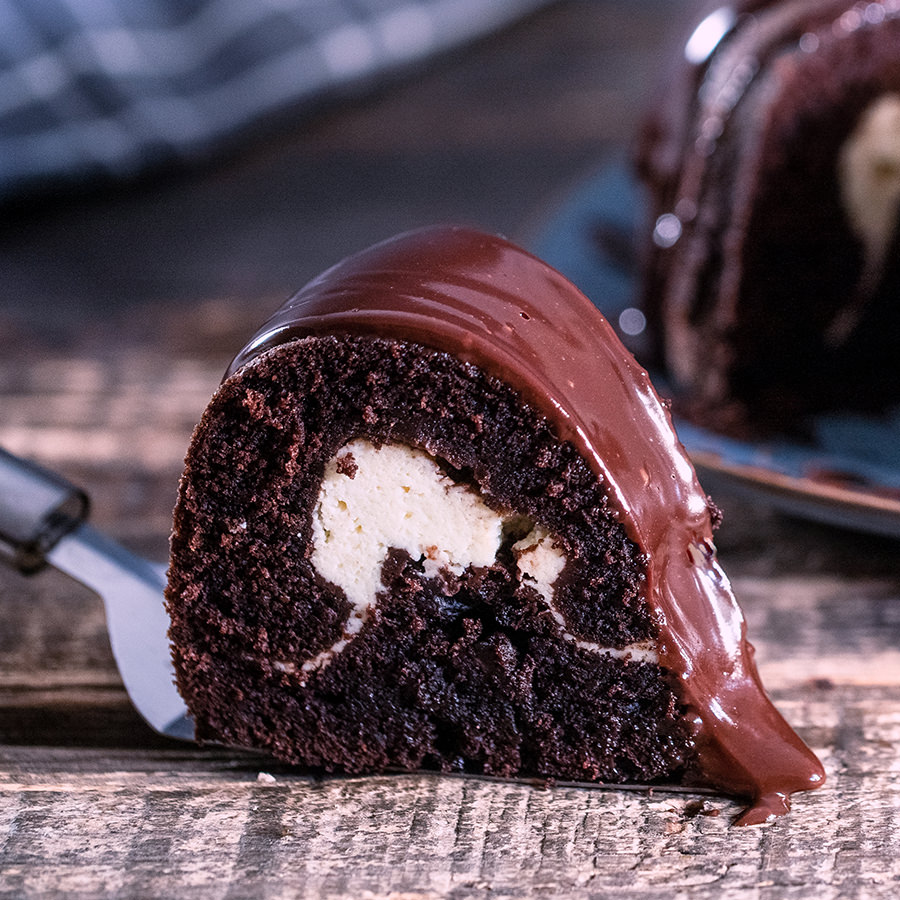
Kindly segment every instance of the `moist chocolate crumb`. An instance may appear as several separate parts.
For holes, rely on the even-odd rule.
[[[572,633],[605,648],[655,640],[656,623],[642,594],[646,562],[612,513],[600,481],[571,445],[558,439],[549,423],[506,384],[446,354],[404,342],[371,338],[316,337],[295,341],[265,353],[226,382],[205,412],[189,453],[173,532],[169,600],[177,679],[202,739],[264,750],[283,760],[326,771],[371,772],[402,768],[609,782],[672,781],[694,771],[695,749],[675,686],[659,666],[584,650],[567,639],[537,590],[520,581],[509,535],[494,564],[445,578],[427,578],[421,563],[400,550],[390,552],[381,574],[385,588],[361,632],[327,664],[308,674],[301,666],[340,639],[351,608],[342,592],[315,573],[310,552],[312,516],[325,466],[350,440],[362,437],[378,445],[394,442],[426,450],[457,480],[477,486],[488,505],[526,515],[556,536],[567,558],[554,601]],[[249,522],[245,531],[223,533],[238,513]],[[350,477],[356,461],[342,453],[337,469]]]
[[[353,454],[348,451],[338,456],[335,461],[336,471],[340,474],[345,476],[353,480],[358,470],[358,466],[355,461]]]

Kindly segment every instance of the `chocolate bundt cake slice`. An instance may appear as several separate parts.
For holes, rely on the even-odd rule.
[[[900,375],[895,346],[900,321],[900,236],[897,225],[900,196],[900,2],[896,0],[739,0],[731,5],[705,3],[678,47],[676,72],[670,72],[640,139],[639,168],[648,189],[652,214],[646,228],[645,306],[663,342],[664,361],[680,394],[690,401],[689,411],[717,427],[752,433],[793,428],[806,415],[827,409],[875,410],[900,401]]]
[[[188,454],[175,517],[168,598],[177,681],[202,739],[262,749],[287,762],[352,773],[425,768],[506,776],[531,775],[583,781],[708,784],[755,801],[747,822],[786,810],[789,793],[822,783],[820,764],[770,705],[759,683],[740,612],[715,559],[708,502],[649,381],[590,302],[557,272],[505,240],[462,229],[435,227],[387,241],[332,268],[289,301],[236,358],[198,427]]]

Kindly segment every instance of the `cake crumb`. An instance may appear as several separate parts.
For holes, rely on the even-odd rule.
[[[358,466],[352,453],[348,451],[338,457],[335,461],[336,471],[340,474],[346,476],[352,480],[355,476],[358,470]]]
[[[265,784],[272,784],[276,783],[276,778],[269,773],[260,771],[257,776],[257,782]]]
[[[710,805],[704,800],[699,799],[690,801],[684,805],[683,813],[686,818],[693,818],[699,815],[707,817],[717,817],[721,814],[719,809]]]

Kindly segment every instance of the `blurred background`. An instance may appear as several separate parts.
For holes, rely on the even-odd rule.
[[[283,296],[326,265],[362,246],[408,227],[440,221],[464,221],[524,239],[561,193],[600,162],[610,147],[627,144],[651,80],[648,64],[663,33],[671,0],[272,0],[0,0],[0,200],[3,204],[0,261],[5,306],[38,303],[62,317],[62,331],[98,306],[106,310],[138,301],[171,301]]]

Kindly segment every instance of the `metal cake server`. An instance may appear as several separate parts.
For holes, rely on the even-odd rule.
[[[169,619],[164,607],[165,568],[135,555],[86,524],[89,507],[88,495],[58,475],[0,449],[0,561],[29,576],[49,564],[96,592],[103,600],[113,654],[130,699],[143,718],[156,731],[171,738],[194,740],[194,728],[184,703],[176,689],[167,634]]]

